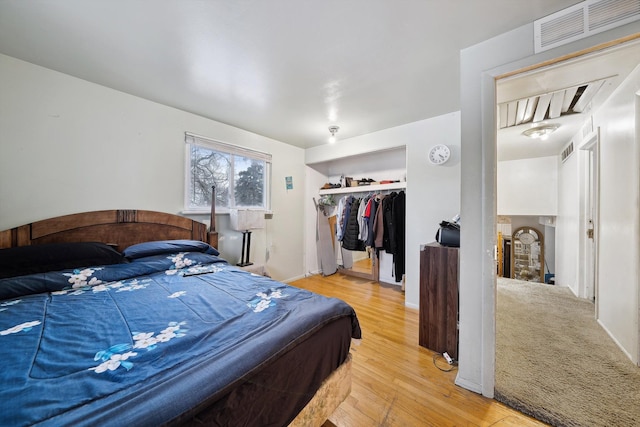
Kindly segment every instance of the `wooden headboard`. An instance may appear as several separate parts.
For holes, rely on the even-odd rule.
[[[213,225],[211,232],[207,232],[206,224],[184,217],[167,213],[143,210],[105,210],[73,214],[38,221],[0,232],[0,248],[4,248],[51,243],[74,242],[103,242],[114,246],[117,250],[121,251],[131,245],[147,241],[162,240],[185,239],[204,241],[217,248],[218,244],[218,236]]]

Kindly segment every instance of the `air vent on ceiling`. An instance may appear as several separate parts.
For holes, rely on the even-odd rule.
[[[563,164],[570,156],[573,153],[574,149],[574,145],[572,140],[562,151],[561,154],[561,160]]]
[[[576,113],[582,113],[587,112],[591,101],[609,78],[603,79],[578,85],[548,93],[528,97],[499,104],[499,125],[501,129],[528,123],[534,123]]]
[[[640,0],[587,0],[535,21],[534,26],[535,52],[537,53],[581,39],[640,19]]]

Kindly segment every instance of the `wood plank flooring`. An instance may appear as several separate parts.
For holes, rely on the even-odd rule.
[[[356,310],[364,336],[359,345],[352,345],[353,365],[353,381],[351,394],[322,427],[399,426],[465,426],[530,427],[546,425],[498,402],[457,386],[454,382],[457,371],[445,372],[437,368],[450,369],[449,365],[438,356],[434,364],[435,353],[418,345],[418,311],[404,306],[404,294],[399,288],[344,275],[338,273],[328,277],[314,276],[292,282],[291,285],[325,295],[342,299]]]

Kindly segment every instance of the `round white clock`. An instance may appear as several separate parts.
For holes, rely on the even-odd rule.
[[[429,160],[432,164],[437,165],[445,164],[444,163],[449,160],[451,153],[449,147],[443,144],[439,144],[434,146],[430,149],[428,154]]]

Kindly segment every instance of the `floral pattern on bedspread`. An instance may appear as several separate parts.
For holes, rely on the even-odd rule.
[[[4,301],[0,303],[0,312],[7,310],[12,306],[20,303],[22,301],[19,299],[15,300],[9,301]]]
[[[35,320],[33,321],[29,321],[18,324],[6,329],[0,331],[0,336],[3,336],[11,334],[16,334],[22,332],[28,332],[32,330],[36,326],[40,325],[42,321]],[[22,302],[21,298],[16,300],[0,302],[0,312],[4,311],[9,310],[9,308],[17,305]]]
[[[119,425],[121,415],[131,424],[160,425],[171,420],[177,410],[187,411],[235,381],[323,323],[339,317],[352,317],[353,334],[359,336],[360,331],[354,311],[344,302],[292,287],[263,276],[254,275],[231,265],[216,256],[200,253],[153,255],[127,264],[90,267],[43,274],[0,283],[11,287],[12,298],[0,302],[0,359],[9,369],[0,370],[0,425]],[[48,291],[33,294],[33,290],[44,288]]]
[[[186,322],[170,322],[167,328],[163,329],[159,334],[154,336],[154,332],[143,333],[137,332],[132,335],[133,344],[117,344],[109,347],[109,349],[97,352],[94,357],[94,361],[103,361],[97,366],[89,368],[97,373],[102,373],[108,371],[114,371],[121,366],[128,371],[135,365],[128,359],[138,356],[137,352],[130,350],[139,349],[154,350],[159,344],[168,342],[172,339],[185,336],[187,330],[183,328]]]
[[[39,321],[33,321],[29,322],[25,322],[7,329],[0,331],[0,335],[5,335],[17,333],[25,331],[26,332],[30,331],[33,327],[41,324],[41,322]]]
[[[96,268],[94,269],[89,268],[81,270],[74,270],[73,273],[63,273],[63,275],[69,277],[68,282],[72,284],[72,288],[77,288],[87,286],[95,286],[103,282],[96,277],[92,277],[95,271],[103,270],[100,268]]]
[[[160,272],[169,275],[187,275],[189,271],[207,268],[212,272],[221,267],[210,267],[222,263],[226,264],[225,260],[214,255],[196,252],[180,253],[156,255],[138,259],[134,262],[104,266],[89,266],[73,269],[0,279],[0,300],[6,300],[20,297],[26,295],[32,295],[47,292],[78,290],[88,291],[88,287],[100,286],[104,284]]]
[[[165,275],[188,275],[214,272],[223,270],[218,264],[227,264],[224,260],[208,253],[183,253],[157,255],[139,259],[135,262],[102,266],[95,266],[36,274],[10,278],[0,279],[0,301],[43,292],[62,292],[57,295],[79,295],[88,291],[101,292],[118,288],[120,292],[124,291],[139,290],[146,285],[141,282],[126,281],[130,279],[163,271]]]
[[[256,296],[257,298],[252,299],[247,305],[252,308],[256,314],[276,305],[275,299],[279,299],[288,296],[285,294],[283,294],[281,289],[270,288],[269,290],[262,292],[257,293]]]
[[[123,280],[109,283],[92,285],[86,285],[76,288],[67,288],[60,291],[56,291],[52,292],[52,295],[80,295],[86,292],[92,292],[94,293],[110,291],[120,292],[133,291],[144,289],[152,282],[148,279],[144,280],[139,280],[136,278],[129,280]]]

